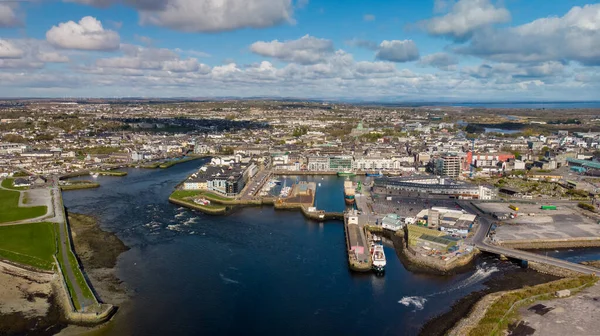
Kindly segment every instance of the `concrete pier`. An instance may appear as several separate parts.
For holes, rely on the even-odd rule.
[[[344,216],[344,226],[346,238],[347,252],[348,256],[349,266],[353,271],[366,272],[371,270],[371,259],[369,253],[369,246],[365,232],[365,222],[361,220],[359,216],[355,210],[350,210]]]

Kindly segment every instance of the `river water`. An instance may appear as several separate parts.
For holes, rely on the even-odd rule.
[[[103,229],[116,233],[131,249],[120,256],[117,267],[119,277],[131,289],[132,298],[100,333],[107,335],[186,335],[209,334],[248,335],[329,335],[333,334],[416,335],[426,321],[449,310],[452,304],[469,293],[485,288],[484,281],[522,270],[510,263],[502,263],[490,257],[479,258],[471,271],[451,276],[418,275],[407,271],[391,246],[385,247],[387,263],[385,277],[348,272],[343,226],[339,220],[319,223],[307,220],[298,212],[276,211],[269,207],[245,208],[225,217],[209,216],[170,204],[167,199],[175,186],[201,165],[204,161],[191,161],[163,170],[129,169],[126,177],[98,177],[101,188],[64,192],[64,201],[69,211],[97,216]],[[317,190],[317,207],[329,211],[342,211],[344,207],[342,192],[344,178],[328,177],[298,177],[321,183]]]

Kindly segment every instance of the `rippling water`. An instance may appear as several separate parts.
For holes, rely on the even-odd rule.
[[[166,199],[177,184],[201,165],[202,161],[192,161],[164,170],[146,170],[130,169],[127,177],[99,177],[102,188],[67,192],[63,196],[68,210],[97,216],[103,228],[115,232],[132,249],[120,256],[117,267],[119,276],[133,292],[132,301],[124,306],[102,333],[118,335],[194,335],[199,334],[264,335],[329,335],[334,334],[415,335],[427,320],[448,310],[453,302],[471,292],[483,288],[482,281],[518,267],[489,258],[480,258],[474,270],[454,276],[417,275],[406,270],[398,259],[393,248],[385,247],[387,262],[385,278],[369,274],[355,274],[348,271],[342,222],[335,221],[319,223],[306,220],[299,212],[275,211],[269,207],[242,209],[226,217],[213,217],[170,204]],[[311,178],[322,185],[318,189],[317,204],[320,209],[339,211],[344,208],[342,192],[343,178],[332,176]]]

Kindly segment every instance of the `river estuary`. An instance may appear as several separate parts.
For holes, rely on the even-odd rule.
[[[163,170],[129,169],[126,177],[98,177],[101,188],[64,192],[64,201],[69,211],[96,216],[103,229],[114,232],[131,249],[121,255],[117,266],[118,274],[133,294],[131,299],[100,333],[107,335],[186,335],[209,334],[249,335],[333,335],[337,334],[358,335],[416,335],[424,324],[433,317],[448,312],[455,302],[471,293],[486,288],[485,283],[498,277],[531,272],[491,257],[480,257],[471,270],[454,276],[440,276],[417,274],[407,271],[390,245],[386,246],[387,265],[384,277],[349,272],[346,257],[343,224],[337,221],[318,223],[307,220],[298,212],[275,211],[269,207],[241,209],[226,217],[213,217],[170,204],[167,199],[175,186],[201,165],[203,161],[191,161]],[[307,177],[321,184],[317,189],[317,205],[321,210],[343,211],[343,178],[329,177]]]

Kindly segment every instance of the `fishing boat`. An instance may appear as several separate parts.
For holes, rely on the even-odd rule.
[[[377,273],[383,273],[385,270],[386,263],[386,259],[383,247],[383,245],[379,244],[373,244],[371,250],[372,265],[372,269]]]
[[[354,181],[347,180],[345,181],[344,182],[344,197],[345,203],[349,205],[354,204],[355,200],[355,186],[353,182]]]
[[[349,177],[356,176],[356,174],[354,172],[350,171],[339,171],[338,173],[337,171],[337,176],[345,177]]]

